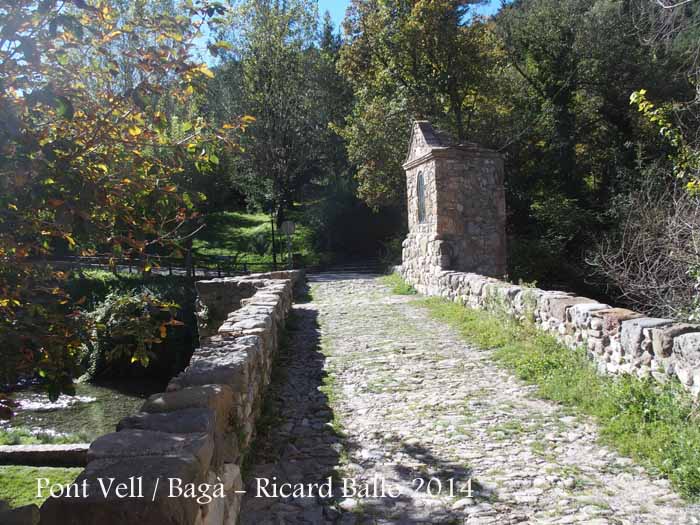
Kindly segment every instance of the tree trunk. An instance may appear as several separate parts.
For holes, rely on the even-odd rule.
[[[270,213],[271,234],[272,242],[273,269],[276,269],[277,263],[277,249],[275,231],[275,215],[274,206],[273,206]]]

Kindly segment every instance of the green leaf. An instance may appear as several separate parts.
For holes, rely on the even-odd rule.
[[[68,120],[72,120],[74,116],[75,111],[73,106],[71,102],[67,97],[63,96],[56,96],[56,104],[58,115],[67,119]]]

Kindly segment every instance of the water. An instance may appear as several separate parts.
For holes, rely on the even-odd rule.
[[[144,401],[151,394],[163,391],[164,384],[140,381],[129,385],[122,382],[113,384],[103,383],[98,385],[85,383],[76,384],[76,396],[63,395],[53,404],[39,386],[34,386],[14,392],[11,396],[18,404],[15,410],[15,416],[9,421],[0,421],[0,428],[7,430],[20,427],[29,429],[34,433],[53,435],[78,434],[82,441],[91,441],[103,434],[113,432],[119,420],[124,417],[138,412]]]

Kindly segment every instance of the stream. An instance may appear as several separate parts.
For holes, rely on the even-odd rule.
[[[56,402],[51,402],[40,386],[32,386],[13,392],[10,397],[19,404],[15,409],[15,416],[9,421],[0,421],[0,430],[10,430],[20,428],[28,429],[33,434],[45,434],[51,436],[71,435],[71,441],[89,442],[100,436],[114,431],[116,425],[121,418],[138,412],[145,399],[150,395],[162,391],[164,386],[161,382],[140,381],[126,384],[121,380],[119,383],[76,383],[76,396],[61,395]]]

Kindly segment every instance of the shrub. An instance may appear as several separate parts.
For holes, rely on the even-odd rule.
[[[154,346],[158,345],[168,336],[168,327],[184,325],[175,316],[178,305],[172,302],[165,301],[148,289],[137,291],[111,292],[98,307],[85,316],[91,321],[91,329],[85,349],[84,363],[87,367],[90,376],[95,377],[104,373],[110,368],[114,371],[126,368],[135,363],[146,369],[155,355]]]

